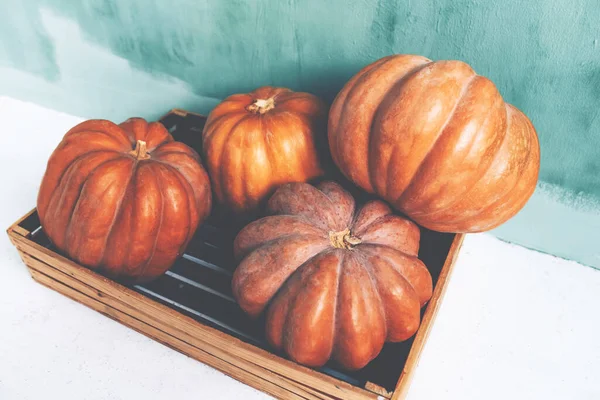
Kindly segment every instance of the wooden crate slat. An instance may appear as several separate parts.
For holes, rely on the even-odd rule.
[[[145,321],[149,316],[126,304],[122,303],[108,295],[80,281],[27,254],[23,254],[23,259],[31,273],[40,273],[90,298],[161,332],[182,342],[228,363],[234,362],[244,370],[258,376],[265,375],[273,382],[277,382],[280,386],[292,391],[296,390],[300,396],[310,399],[332,399],[333,397],[309,387],[299,384],[283,376],[274,373],[252,363],[241,361],[234,356],[213,347],[209,344],[200,341],[184,332],[170,330],[168,325],[161,324],[159,318],[155,318],[156,323],[149,323]]]
[[[121,285],[80,266],[66,258],[56,254],[49,250],[30,241],[14,235],[13,239],[20,250],[50,265],[60,264],[60,269],[70,276],[98,290],[105,296],[110,296],[143,312],[149,319],[175,330],[184,335],[189,335],[210,346],[226,352],[230,351],[237,357],[245,361],[262,366],[268,370],[310,387],[317,387],[334,396],[350,400],[354,399],[377,398],[376,394],[361,388],[355,387],[347,383],[317,372],[276,356],[270,353],[210,327],[200,324],[196,321]],[[157,321],[156,315],[162,317]]]
[[[36,208],[35,208],[30,211],[20,218],[8,228],[7,233],[9,233],[13,232],[22,236],[25,237],[30,234],[30,231],[20,226],[21,223],[28,218],[33,214],[36,213]]]
[[[229,376],[242,382],[279,398],[292,400],[303,399],[320,399],[313,396],[301,396],[271,382],[250,373],[232,364],[226,362],[161,331],[101,302],[95,300],[61,283],[34,269],[30,268],[30,272],[33,278],[38,282],[58,292],[107,316],[112,319],[129,327],[161,343],[182,353],[214,367]]]
[[[454,239],[451,246],[450,251],[442,269],[430,301],[428,305],[419,329],[415,337],[411,350],[392,396],[392,400],[404,400],[407,394],[425,343],[433,326],[433,321],[438,312],[440,306],[447,288],[447,282],[454,265],[465,236],[465,234],[457,234]]]

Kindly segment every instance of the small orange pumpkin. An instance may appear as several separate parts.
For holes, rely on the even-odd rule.
[[[37,209],[44,231],[55,246],[75,261],[113,277],[134,282],[149,281],[164,273],[182,252],[198,226],[207,216],[211,208],[211,192],[208,177],[196,152],[184,144],[175,141],[162,124],[134,118],[118,125],[106,120],[88,120],[71,129],[50,157],[38,196]]]
[[[328,130],[330,148],[333,159],[344,175],[366,191],[377,194],[421,225],[434,230],[448,232],[474,232],[492,229],[512,217],[523,207],[534,191],[539,173],[540,153],[538,139],[533,125],[521,111],[504,101],[494,84],[485,77],[477,75],[469,65],[459,61],[432,61],[424,57],[409,55],[396,55],[381,59],[361,70],[344,86],[331,107]]]
[[[420,309],[432,296],[432,279],[426,267],[417,257],[419,246],[420,230],[413,222],[393,214],[389,206],[380,201],[372,201],[356,208],[354,198],[336,183],[326,182],[316,187],[303,183],[285,184],[278,189],[268,202],[269,216],[250,223],[237,236],[234,243],[235,257],[241,261],[232,279],[233,293],[242,309],[252,316],[257,316],[266,310],[266,331],[268,340],[275,348],[284,350],[295,362],[314,367],[321,366],[332,358],[348,369],[360,369],[378,355],[386,341],[403,341],[414,335],[420,323]]]
[[[288,89],[265,86],[247,94],[238,94],[228,97],[209,114],[203,133],[203,151],[215,194],[218,200],[226,205],[238,214],[254,212],[261,203],[281,184],[292,182],[305,182],[322,174],[316,147],[316,142],[326,137],[326,107],[318,98],[308,93],[294,92]]]

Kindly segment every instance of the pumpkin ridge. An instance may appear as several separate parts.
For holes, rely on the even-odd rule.
[[[302,214],[290,214],[286,212],[286,214],[282,214],[277,210],[274,211],[271,206],[272,200],[277,198],[276,193],[271,196],[268,202],[269,207],[268,208],[270,213],[277,215],[293,215],[302,216],[312,225],[326,232],[332,230],[336,229],[330,225],[326,219],[323,222],[320,215],[313,215],[314,219]],[[302,198],[295,190],[288,190],[287,196],[293,197],[301,203],[308,204],[312,215],[316,211],[323,210],[325,205],[316,201],[307,202],[303,195]],[[333,208],[333,205],[328,197],[320,190],[312,185],[299,183],[301,184],[297,184],[308,188],[315,196],[324,198]],[[330,215],[335,215],[335,209],[331,208],[325,209],[325,214]],[[287,184],[279,187],[289,187],[296,184]],[[291,202],[286,199],[287,204]],[[320,226],[319,223],[323,223],[323,226]],[[318,203],[317,207],[314,206]]]
[[[72,173],[65,182],[65,186],[68,187],[71,180],[72,180],[73,174],[69,166],[62,175],[58,184],[53,190],[50,195],[44,213],[40,213],[40,220],[43,226],[45,223],[46,217],[47,215],[50,219],[54,219],[58,213],[59,209],[58,205],[63,201],[65,194],[66,190],[62,190],[60,193],[60,199],[59,197],[55,206],[53,202],[58,195],[59,195],[58,191],[63,181],[67,177],[67,173]],[[54,207],[50,206],[54,205]]]
[[[333,204],[331,200],[326,194],[321,191],[317,189],[318,193],[323,197],[324,197],[331,207],[333,207]],[[325,221],[327,228],[322,230],[328,230],[336,230],[329,225],[328,221]],[[330,209],[326,210],[327,214],[335,214],[335,210],[332,209],[332,208],[328,208]],[[314,224],[312,218],[305,217],[305,219],[315,226],[318,227],[318,225]],[[300,197],[297,193],[293,192],[293,196],[299,199]],[[323,206],[323,204],[319,204],[319,208]]]
[[[282,281],[278,289],[273,292],[270,296],[263,304],[260,312],[254,315],[258,315],[268,308],[273,299],[293,274],[297,272],[301,268],[312,261],[317,257],[327,250],[327,245],[323,245],[322,248],[317,250],[301,263],[294,267],[290,267],[290,272]],[[242,259],[234,273],[234,277],[232,281],[234,296],[239,304],[240,289],[239,285],[234,285],[238,280],[235,275],[240,270],[239,266],[249,257],[254,253],[272,244],[277,241],[294,237],[305,237],[310,235],[296,235],[292,234],[269,241],[253,250],[250,252]],[[261,272],[261,268],[257,268],[256,270],[246,276],[244,280],[240,282],[242,286],[250,279],[257,274]],[[318,237],[314,237],[315,240],[322,239]],[[239,286],[236,291],[235,286]],[[263,264],[266,265],[272,265],[270,264]]]
[[[330,345],[326,359],[330,358],[335,340],[335,316],[337,293],[337,287],[330,288],[339,281],[340,257],[334,250],[327,249],[317,254],[312,260],[306,262],[290,275],[266,307],[267,323],[273,327],[274,323],[272,317],[282,308],[282,304],[287,304],[287,309],[285,314],[276,325],[280,330],[280,338],[274,337],[272,332],[267,331],[267,338],[270,344],[279,349],[283,349],[293,360],[307,365],[318,366],[322,364],[309,361],[305,358],[301,361],[294,357],[304,352],[297,353],[293,349],[297,349],[295,340],[300,338],[294,330],[294,319],[295,311],[298,307],[298,301],[302,301],[308,296],[315,292],[322,294],[324,288],[329,294],[328,299],[333,302],[330,325],[323,325],[328,332],[318,340]],[[315,290],[315,276],[321,273],[325,267],[322,263],[332,256],[337,260],[335,267],[336,275],[331,286]],[[292,297],[292,290],[296,291]],[[311,312],[316,310],[312,307]]]
[[[121,143],[121,141],[108,133],[104,131],[92,129],[84,129],[86,130],[76,131],[65,137],[64,139],[69,139],[73,138],[73,136],[81,135],[85,133],[99,133],[116,142],[124,145],[126,143]],[[126,137],[127,144],[131,145],[131,143]]]
[[[422,307],[420,297],[415,288],[409,280],[395,267],[395,263],[389,260],[389,258],[382,256],[378,253],[374,253],[369,255],[376,259],[380,260],[388,266],[396,275],[400,280],[406,284],[408,290],[410,290],[412,295],[413,295],[420,306],[420,308]],[[385,305],[383,305],[386,324],[386,341],[389,333],[390,333],[388,329],[387,324],[392,318],[389,318]],[[382,283],[376,279],[375,285],[377,293],[381,298],[381,287]],[[374,265],[369,261],[368,263],[372,269]],[[420,314],[419,317],[420,320]]]
[[[406,278],[402,272],[398,270],[395,266],[396,263],[388,257],[377,252],[372,249],[367,249],[365,252],[369,254],[369,256],[386,262],[387,264],[391,265],[393,270],[406,281],[411,288],[416,291],[416,290],[410,281]],[[377,244],[373,243],[365,243],[365,245],[376,247],[382,247],[390,249],[402,254],[406,258],[418,259],[418,257],[407,254],[395,248],[388,245]],[[369,262],[370,266],[372,264]]]
[[[172,151],[164,153],[160,153],[156,158],[152,158],[152,161],[172,168],[177,172],[179,177],[181,178],[188,184],[192,191],[194,202],[198,215],[199,221],[204,218],[200,214],[202,209],[200,201],[202,200],[201,196],[196,196],[197,194],[195,189],[189,181],[188,178],[178,165],[174,164],[167,160],[163,160],[162,157],[174,154],[178,155],[180,157],[185,157],[190,159],[195,164],[199,165],[204,174],[206,174],[201,158],[194,150],[190,148],[193,152],[192,153]],[[210,198],[209,204],[204,216],[209,213],[212,205],[212,198]],[[201,188],[197,189],[201,191]]]
[[[339,116],[336,120],[337,126],[333,127],[332,132],[335,140],[333,141],[329,140],[330,136],[328,131],[328,140],[330,145],[330,152],[335,163],[338,165],[342,163],[346,163],[345,156],[340,156],[341,152],[337,151],[340,147],[341,136],[344,136],[339,132],[340,128],[340,122],[347,113],[352,113],[353,111],[348,109],[348,100],[359,85],[358,84],[363,82],[371,71],[391,60],[394,56],[388,56],[373,63],[363,68],[352,78],[354,81],[347,91],[341,90],[336,96],[333,104],[334,108],[337,104],[338,96],[341,101],[343,95],[343,100],[340,104],[339,110],[333,109],[329,111],[339,112]],[[371,183],[370,176],[369,178],[369,183]],[[329,131],[329,121],[328,123],[328,129]],[[346,172],[343,173],[347,176]]]
[[[39,214],[42,225],[45,225],[46,217],[53,221],[56,217],[60,210],[59,205],[64,203],[64,198],[67,191],[66,189],[70,186],[72,180],[75,175],[73,171],[75,163],[71,163],[63,172],[57,186],[53,189],[45,210],[44,215]],[[85,176],[80,186],[77,198],[75,199],[74,206],[80,196],[81,188],[87,179]],[[65,181],[64,186],[60,192],[59,190],[65,178],[66,180],[69,173],[68,180]],[[63,237],[63,243],[66,243],[66,229],[65,231],[65,237]],[[49,233],[52,228],[51,226],[45,228]],[[57,196],[61,196],[56,201],[56,203],[53,203]],[[69,219],[72,214],[72,212],[70,212]]]
[[[45,215],[41,215],[47,213],[47,208],[50,204],[56,191],[60,185],[64,176],[74,163],[92,154],[100,152],[104,152],[104,151],[113,153],[120,154],[119,152],[112,150],[108,150],[102,149],[104,150],[96,150],[84,153],[76,157],[63,168],[60,175],[57,180],[55,187],[50,191],[51,195],[48,198],[48,203],[44,206],[45,210],[40,212],[40,208],[38,205],[38,212],[40,213],[41,219],[44,219]],[[93,170],[89,173],[93,172]]]
[[[374,68],[393,56],[388,56],[377,61],[362,68],[349,82],[349,86],[342,89],[335,97],[330,110],[330,114],[334,115],[339,113],[338,118],[328,118],[327,125],[327,140],[329,144],[331,156],[335,163],[339,166],[339,161],[337,148],[339,121],[342,114],[349,94],[352,88],[354,88],[362,76]],[[330,136],[335,136],[336,140],[332,141]]]
[[[400,191],[400,197],[405,192],[415,178],[416,174],[423,163],[429,155],[437,143],[437,142],[454,115],[454,113],[464,97],[473,80],[478,75],[471,69],[473,74],[462,88],[457,100],[448,115],[445,121],[441,126],[423,157],[418,163],[416,168],[406,184]],[[395,177],[393,175],[394,170],[391,166],[399,149],[400,144],[396,143],[392,150],[385,169],[386,180],[384,185],[385,191],[381,196],[392,202],[390,190]],[[400,79],[394,87],[398,89],[398,98],[404,90],[404,85],[408,79],[417,75],[430,65],[432,70],[438,63],[430,62],[414,72],[409,73]],[[392,91],[388,91],[379,105],[377,111],[380,112],[380,107],[388,101],[388,96],[392,94]],[[414,145],[414,137],[413,142]]]
[[[392,84],[381,98],[381,100],[374,109],[373,115],[369,124],[368,129],[369,132],[373,132],[373,127],[375,122],[378,118],[378,114],[380,113],[381,107],[386,101],[386,99],[405,83],[407,79],[417,74],[434,63],[432,60],[427,61],[409,70]],[[375,174],[372,162],[377,157],[372,157],[371,155],[373,147],[374,135],[368,135],[367,150],[367,168],[370,186],[376,193],[375,179],[373,174]],[[390,163],[396,150],[396,146],[395,146],[390,157],[388,164]],[[385,180],[389,182],[389,164],[387,169],[388,173],[387,172],[388,178]],[[387,193],[383,194],[380,196],[385,198]]]
[[[308,93],[304,92],[296,92],[292,92],[282,93],[277,96],[277,106],[281,106],[285,104],[287,101],[301,99],[305,98],[309,98],[310,96]],[[305,113],[300,113],[303,114]]]
[[[270,116],[263,119],[260,119],[261,129],[264,133],[263,135],[265,146],[265,153],[268,163],[271,167],[271,171],[270,175],[273,176],[273,167],[275,163],[274,160],[270,143],[270,139],[273,134],[271,129],[268,123],[265,123],[264,119],[270,118]],[[270,193],[271,195],[274,191],[272,188]],[[265,130],[265,125],[266,127],[266,133]]]
[[[104,263],[105,254],[108,241],[117,220],[121,215],[124,209],[122,206],[123,201],[131,184],[133,178],[137,171],[138,163],[138,159],[132,163],[131,170],[127,183],[124,187],[123,192],[120,197],[115,208],[115,213],[112,220],[107,232],[102,248],[102,252],[100,258],[100,264]]]
[[[527,141],[529,143],[527,155],[524,162],[519,164],[520,168],[519,179],[515,179],[514,185],[508,190],[500,196],[496,200],[489,204],[484,206],[477,214],[470,216],[467,219],[456,221],[460,223],[471,218],[476,218],[487,211],[497,206],[499,202],[500,202],[512,194],[513,190],[517,187],[522,176],[525,171],[529,166],[529,162],[531,159],[534,147],[531,140]],[[525,119],[526,124],[527,128],[527,132],[530,138],[533,137],[537,138],[537,135],[531,135],[531,130],[532,125],[528,119]],[[509,108],[511,113],[516,112],[512,110],[510,104],[506,103],[507,114],[509,114]],[[509,125],[507,122],[506,136],[508,136]],[[531,192],[535,191],[535,186],[533,186]],[[524,199],[525,203],[529,198],[528,196]],[[539,142],[536,141],[538,145],[539,147]],[[517,208],[517,213],[520,208]],[[511,120],[508,117],[507,120]]]
[[[91,131],[87,130],[85,131],[81,131],[69,136],[63,138],[55,150],[55,152],[62,152],[70,146],[74,148],[79,147],[81,143],[89,144],[91,138],[89,136],[98,141],[108,142],[108,146],[106,143],[102,144],[93,142],[97,150],[92,150],[90,151],[102,150],[107,151],[111,151],[120,153],[124,153],[132,149],[132,143],[120,143],[109,135],[99,131]],[[109,139],[105,141],[105,137]],[[100,149],[97,147],[103,147]]]
[[[370,279],[373,290],[377,295],[376,297],[378,301],[380,311],[384,318],[385,323],[385,332],[384,337],[387,338],[388,334],[387,320],[388,320],[386,311],[376,278],[374,276],[374,268],[371,262],[360,252],[354,256],[362,258],[362,262],[358,263],[367,273]],[[371,361],[381,350],[383,344],[381,348],[373,348],[373,352],[369,358]]]
[[[326,240],[325,236],[322,237],[320,236],[308,234],[303,234],[292,233],[286,234],[263,242],[249,251],[241,258],[240,263],[247,257],[252,253],[263,248],[273,244],[276,241],[294,238],[300,239],[301,238],[308,238],[318,240]],[[325,248],[325,250],[320,250],[316,255],[323,251],[324,251],[328,248]],[[309,261],[312,257],[306,260]]]
[[[434,149],[450,123],[455,116],[456,111],[463,101],[469,90],[473,82],[478,76],[475,72],[472,77],[467,81],[460,93],[454,106],[450,112],[446,120],[439,130],[429,149],[426,151],[424,156],[418,165],[407,184],[394,202],[395,204],[400,203],[405,195],[410,192],[411,187]],[[492,108],[490,108],[484,122],[488,119],[491,114]],[[390,186],[389,173],[388,178],[387,186]],[[388,167],[388,172],[392,170]]]
[[[379,223],[385,219],[392,217],[396,217],[396,215],[391,213],[380,216],[371,222],[363,226],[359,231],[355,231],[355,235],[360,236],[364,235],[365,231],[370,227],[375,224]]]
[[[211,137],[221,121],[221,119],[225,119],[227,117],[231,118],[233,115],[238,114],[240,115],[240,119],[247,116],[245,112],[243,113],[238,110],[236,111],[230,111],[223,114],[218,117],[209,123],[207,122],[205,126],[206,129],[203,129],[202,138],[203,141],[207,140]]]
[[[253,202],[252,199],[249,199],[249,181],[248,176],[249,168],[244,168],[243,166],[239,166],[240,171],[237,174],[243,176],[242,182],[241,194],[243,198],[243,202],[242,203],[244,208],[248,207]],[[249,147],[253,144],[248,142],[248,138],[245,134],[242,138],[242,143],[240,151],[246,153]],[[259,118],[259,123],[262,127],[262,118]]]
[[[339,214],[339,208],[336,206],[335,201],[331,196],[323,191],[323,186],[329,184],[332,182],[323,182],[317,186],[317,189],[326,196],[329,200],[333,208],[334,214],[335,215],[339,216],[340,219],[336,222],[343,222],[339,227],[345,226],[344,227],[349,229],[353,226],[355,217],[359,214],[355,212],[356,206],[354,198],[340,185],[334,183],[335,187],[339,190],[341,194],[350,198],[351,199],[352,207],[349,211],[348,216],[344,222],[342,220],[344,216]]]
[[[81,160],[81,159],[93,154],[100,152],[110,152],[120,155],[119,156],[123,154],[115,150],[109,149],[101,149],[99,150],[95,150],[83,153],[76,157],[64,167],[61,173],[56,182],[55,187],[51,191],[52,194],[59,186],[61,182],[63,177],[68,169],[77,161]],[[50,199],[53,197],[51,196],[48,198]],[[51,203],[49,199],[48,204]],[[90,175],[92,171],[91,170]]]
[[[117,160],[122,157],[116,157],[105,161],[101,163],[93,169],[90,172],[83,180],[76,199],[73,203],[72,211],[69,215],[69,218],[66,225],[65,232],[65,237],[64,241],[66,250],[68,251],[70,246],[67,239],[69,235],[71,228],[72,218],[79,203],[84,188],[90,177],[101,167],[113,161]],[[79,256],[75,254],[73,258],[77,258]]]
[[[131,222],[135,221],[136,216],[137,212],[137,207],[135,207],[135,201],[137,193],[138,170],[136,169],[133,179],[133,182],[129,183],[131,184],[132,196],[130,201],[132,202],[132,209]],[[123,262],[126,266],[130,255],[133,242],[131,239],[133,236],[135,225],[134,223],[130,223],[129,230],[129,239],[125,245],[127,247]]]
[[[165,196],[163,192],[164,188],[161,180],[156,178],[156,172],[153,176],[156,182],[159,189],[158,192],[161,196],[161,204],[160,219],[156,233],[153,246],[152,247],[152,251],[150,257],[145,261],[144,265],[140,269],[138,277],[144,275],[150,264],[155,253],[158,239],[162,225],[164,217],[164,212]],[[149,163],[148,166],[154,170],[155,165]]]
[[[394,60],[395,56],[392,55],[379,60],[364,68],[365,71],[358,77],[346,94],[345,98],[341,107],[339,120],[344,120],[345,115],[349,113],[351,114],[355,112],[355,110],[349,109],[351,101],[355,95],[356,90],[361,87],[363,82],[374,72],[376,71],[382,66]],[[369,184],[371,188],[374,188],[373,180],[369,171],[370,168],[369,153],[370,146],[367,146],[367,152],[366,159]],[[338,131],[336,134],[336,149],[340,148],[339,143],[344,135],[343,136]],[[373,122],[377,113],[378,107],[374,107],[373,114],[371,120],[369,123],[369,129],[371,129]],[[341,158],[345,164],[347,155],[341,157]],[[390,88],[394,87],[396,83],[391,83]],[[332,154],[337,153],[337,151],[331,152]],[[385,98],[385,94],[382,98]],[[339,129],[339,124],[337,128]]]
[[[299,125],[299,130],[302,134],[302,136],[305,140],[306,144],[312,144],[313,150],[316,154],[316,145],[317,139],[313,133],[312,124],[308,119],[312,117],[306,114],[279,109],[276,114],[274,112],[273,114],[284,118],[284,122],[287,119],[294,121]],[[300,160],[303,162],[303,170],[309,172],[304,174],[304,179],[307,180],[319,176],[322,172],[319,162],[317,159],[316,172],[314,168],[310,168],[312,171],[305,167],[311,165],[309,157],[304,157]]]
[[[288,288],[287,284],[292,278],[294,274],[301,273],[302,266],[308,266],[310,261],[312,261],[318,256],[323,254],[323,252],[319,252],[319,253],[310,259],[303,263],[294,270],[282,284],[280,288],[276,291],[275,295],[266,303],[265,309],[269,309],[277,296],[284,288]],[[283,320],[282,326],[285,327],[290,325],[289,319],[294,317],[292,311],[297,300],[299,295],[302,293],[302,289],[297,290],[293,297],[289,299],[287,311]],[[289,352],[290,344],[289,335],[286,329],[282,327],[282,347],[286,348],[286,351]]]
[[[97,119],[93,120],[84,121],[72,128],[64,135],[63,140],[75,135],[80,134],[87,132],[91,132],[100,133],[120,143],[123,138],[123,144],[131,144],[131,140],[121,127],[111,121],[101,119]],[[110,129],[114,129],[121,134],[121,139],[109,134],[102,130],[96,129],[96,127],[88,128],[87,126],[83,127],[80,125],[92,125],[90,121],[94,123],[108,123]]]
[[[422,307],[425,304],[421,304],[421,297],[417,289],[413,284],[397,267],[395,262],[388,257],[377,252],[372,249],[367,248],[365,252],[369,254],[370,256],[380,260],[391,266],[391,267],[396,273],[399,276],[404,280],[413,291]],[[411,259],[417,259],[418,261],[422,261],[416,256],[412,256],[390,246],[385,245],[373,244],[368,244],[371,246],[379,246],[387,248],[395,251],[401,254],[405,257]],[[426,266],[423,266],[429,275],[430,273]]]
[[[164,145],[169,143],[174,142],[174,140],[170,134],[165,139],[153,147],[148,147],[147,151],[150,153],[155,151],[160,147]],[[149,140],[146,141],[149,142]]]
[[[197,219],[199,219],[200,215],[200,210],[197,209],[197,206],[194,192],[192,187],[190,183],[185,178],[181,173],[178,168],[166,162],[163,162],[164,166],[171,171],[171,172],[177,179],[184,188],[187,194],[186,201],[188,205],[188,210],[190,215],[193,214],[191,211],[192,206],[196,211]],[[197,222],[190,219],[190,224],[188,227],[188,232],[186,235],[186,240],[179,249],[178,253],[182,253],[185,248],[191,239],[196,229],[192,229],[192,225],[196,225]],[[190,197],[195,200],[192,202],[190,201]]]
[[[163,140],[152,146],[148,146],[148,152],[152,152],[164,145],[175,141],[174,140],[170,132],[166,128],[165,126],[158,122],[149,123],[143,139],[146,143],[151,143],[155,138],[151,135],[158,130],[158,133],[154,135],[161,134],[164,136]]]
[[[482,171],[477,170],[478,176],[467,189],[458,196],[456,196],[453,200],[443,207],[430,212],[418,213],[411,213],[414,217],[415,220],[425,217],[430,217],[438,213],[444,212],[451,208],[472,190],[471,189],[477,185],[491,167],[496,157],[501,146],[507,135],[508,129],[508,125],[504,132],[504,134],[501,142],[496,149],[496,151],[492,159],[487,168],[480,170]],[[492,115],[493,108],[491,106],[476,135],[477,136]],[[393,204],[397,204],[401,201],[402,195],[408,190],[408,186],[406,190]],[[498,102],[504,102],[500,95]]]
[[[284,99],[278,101],[279,110],[276,111],[280,112],[284,112],[282,111],[288,112],[287,107],[282,110],[280,109],[285,106],[288,101],[295,100],[303,99],[322,102],[317,98],[309,93],[301,92],[291,92],[291,94]],[[306,112],[293,109],[293,113],[300,115],[306,118],[311,118],[319,115],[319,113],[313,114]]]
[[[337,342],[335,337],[340,328],[340,324],[338,316],[341,313],[339,309],[343,305],[339,298],[340,296],[340,288],[342,276],[346,258],[346,251],[339,251],[340,255],[338,266],[338,271],[336,287],[335,303],[333,316],[334,334],[332,347],[330,357],[336,354],[336,348]]]
[[[272,86],[268,86],[269,90],[268,89],[268,94],[262,95],[260,96],[264,97],[268,97],[273,98],[275,101],[280,95],[285,94],[292,92],[291,90],[283,87]]]
[[[223,161],[223,157],[225,153],[229,147],[228,143],[232,138],[235,132],[239,127],[241,123],[251,118],[252,114],[248,114],[243,116],[240,120],[235,123],[227,133],[226,131],[226,136],[223,141],[223,145],[219,156],[219,160],[221,164]],[[219,183],[214,185],[220,189],[228,186],[226,181],[225,183],[226,176],[222,173],[222,169],[220,166],[216,168],[215,172],[218,176],[212,181]],[[229,203],[231,199],[225,199],[226,196],[230,197],[230,195],[227,195],[221,190],[223,194],[222,199],[219,200]],[[210,166],[211,163],[207,164]]]
[[[234,241],[234,256],[236,260],[240,261],[247,255],[264,244],[283,237],[294,235],[303,236],[311,233],[304,233],[300,234],[296,232],[286,233],[268,240],[260,242],[256,242],[255,246],[247,246],[242,248],[239,243],[244,237],[253,233],[252,230],[255,226],[259,226],[261,220],[256,220],[250,223],[239,232]],[[307,219],[302,216],[292,215],[274,215],[262,219],[272,220],[282,218],[291,218],[296,220],[306,227],[313,229],[321,233],[321,235],[314,234],[313,236],[320,237],[324,240],[328,239],[326,233],[322,228],[312,225]]]
[[[483,173],[471,188],[463,194],[463,197],[468,196],[477,186],[493,165],[496,159],[500,156],[501,152],[500,150],[505,143],[510,137],[509,133],[512,123],[509,110],[505,105],[506,113],[506,127],[504,136],[500,145],[488,167],[484,171]],[[498,200],[502,199],[514,189],[518,184],[520,177],[519,179],[515,179],[515,183],[511,188],[500,195],[495,200],[481,208],[482,211],[496,204]],[[479,212],[474,215],[463,216],[445,221],[445,224],[451,223],[451,224],[455,225],[473,218],[480,214]],[[442,213],[452,208],[451,206],[440,211]],[[431,218],[434,213],[428,215]],[[454,206],[456,202],[451,205]],[[419,219],[421,217],[414,217]]]
[[[128,191],[131,191],[132,195],[129,201],[135,203],[136,186],[137,178],[137,169],[132,175],[131,180],[125,189],[124,196],[118,208],[118,214],[113,223],[116,224],[124,214],[123,213],[127,205],[125,198]],[[122,264],[126,264],[130,249],[133,241],[130,239],[121,245],[127,248],[126,249],[124,258],[121,260]],[[106,272],[110,272],[112,278],[117,280],[120,276],[122,271],[116,272],[104,266]],[[114,224],[107,236],[107,239],[104,248],[108,247],[113,234],[114,234]],[[129,238],[131,238],[135,224],[130,223],[129,230]],[[131,221],[133,221],[136,209],[132,203],[132,210]],[[101,264],[106,265],[106,254],[103,254]]]
[[[160,154],[156,158],[152,157],[152,161],[161,163],[166,165],[173,166],[172,164],[166,161],[159,158],[158,157],[175,154],[182,156],[186,156],[196,160],[197,161],[191,154],[183,151],[179,151],[171,150],[173,151],[169,151],[162,153],[158,153]]]
[[[350,227],[356,232],[363,232],[364,228],[370,226],[374,222],[378,220],[382,217],[384,217],[394,213],[388,204],[381,200],[373,200],[364,204],[357,210],[355,211]],[[385,207],[385,213],[374,219],[370,223],[368,219],[364,220],[364,217],[361,221],[361,218],[367,209],[375,206],[381,206]],[[357,229],[359,223],[361,224]],[[405,216],[401,218],[406,218]]]

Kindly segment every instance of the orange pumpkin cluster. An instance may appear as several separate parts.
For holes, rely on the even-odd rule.
[[[118,280],[143,283],[162,275],[182,253],[197,228],[210,213],[213,193],[220,205],[238,216],[253,216],[265,209],[267,216],[249,223],[237,236],[233,249],[239,264],[232,281],[234,294],[241,308],[252,316],[266,314],[266,332],[269,342],[299,363],[315,367],[333,359],[348,369],[362,368],[379,353],[385,341],[403,341],[415,334],[420,322],[420,310],[432,296],[432,277],[418,257],[420,231],[417,225],[444,232],[477,232],[494,228],[515,215],[533,194],[539,171],[540,151],[536,132],[528,118],[514,106],[505,103],[494,84],[461,61],[432,61],[421,56],[395,55],[377,61],[358,72],[340,91],[329,110],[316,96],[283,88],[263,87],[249,93],[229,96],[210,113],[202,135],[202,151],[208,174],[195,150],[175,140],[162,125],[134,118],[118,125],[104,120],[88,120],[69,130],[50,158],[39,192],[37,207],[43,229],[54,245],[68,257]],[[336,182],[323,182],[316,186],[305,183],[324,175],[328,156],[350,182],[382,199],[360,205]],[[394,214],[391,207],[403,213],[407,218]]]

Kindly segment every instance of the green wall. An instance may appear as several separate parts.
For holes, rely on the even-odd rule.
[[[312,92],[329,101],[358,68],[391,53],[416,53],[435,59],[461,59],[495,82],[507,101],[519,107],[530,117],[539,132],[542,149],[541,183],[529,205],[515,218],[494,232],[501,238],[600,268],[600,249],[596,234],[600,228],[600,6],[597,0],[440,0],[436,1],[398,0],[306,0],[247,0],[243,1],[171,0],[1,0],[0,8],[4,20],[0,27],[0,92],[78,115],[120,120],[133,115],[155,118],[174,106],[207,113],[220,99],[232,93],[250,90],[262,84],[281,85]]]

